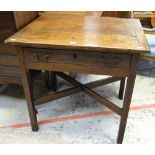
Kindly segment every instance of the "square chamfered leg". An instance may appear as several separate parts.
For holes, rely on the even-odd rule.
[[[47,71],[44,72],[44,78],[45,80],[46,86],[49,90],[52,89],[55,93],[57,90],[57,80],[55,72],[47,70]]]
[[[30,83],[29,70],[25,69],[24,60],[24,53],[22,48],[18,47],[16,47],[18,56],[21,69],[22,82],[24,90],[25,96],[27,101],[27,105],[30,118],[31,125],[32,129],[32,131],[38,131],[38,126],[36,112],[35,105],[34,107],[33,101],[32,88]]]
[[[140,55],[138,54],[133,54],[131,62],[130,70],[129,75],[127,81],[125,92],[123,104],[121,115],[121,119],[120,122],[118,135],[117,139],[117,143],[120,144],[123,142],[123,139],[126,125],[127,121],[127,119],[129,111],[131,101],[134,85],[136,76],[136,72],[139,61]]]
[[[121,100],[123,99],[124,93],[125,83],[126,77],[123,77],[120,81],[120,86],[118,98]]]
[[[48,72],[50,73],[49,78],[49,83],[51,83],[51,86],[54,92],[58,91],[57,90],[57,80],[56,73],[52,71]]]

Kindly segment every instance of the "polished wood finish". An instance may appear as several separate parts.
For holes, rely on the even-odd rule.
[[[74,15],[89,16],[99,16],[99,18],[102,14],[102,11],[45,11],[46,14],[55,15],[55,14],[64,15]]]
[[[66,50],[72,49],[81,50],[93,51],[104,52],[102,51],[111,52],[113,49],[113,52],[127,53],[139,53],[148,52],[149,50],[148,44],[146,39],[144,36],[143,30],[140,23],[138,19],[127,19],[115,18],[101,17],[81,16],[77,16],[69,15],[71,16],[59,15],[42,15],[36,20],[27,26],[5,41],[6,43],[8,42],[13,45],[17,44],[21,46],[26,46],[47,48],[47,47],[55,49],[68,49]]]
[[[151,23],[153,28],[155,28],[155,15],[154,16],[153,18],[151,18]],[[155,14],[155,13],[154,13]]]
[[[96,16],[101,17],[102,13],[102,11],[47,11],[44,13],[52,15],[58,14],[61,15],[74,15],[89,16]],[[76,77],[76,73],[69,73],[69,75],[75,79]]]
[[[134,85],[136,75],[136,71],[140,55],[145,52],[149,52],[148,44],[139,21],[134,19],[129,19],[98,17],[88,17],[73,15],[43,15],[17,33],[6,40],[6,43],[17,46],[20,63],[22,70],[22,81],[28,104],[30,118],[33,131],[38,129],[38,125],[35,110],[35,104],[43,104],[41,103],[51,101],[82,91],[110,109],[116,113],[121,117],[118,136],[117,143],[122,143],[124,135],[129,109]],[[56,71],[55,73],[73,85],[73,88],[54,93],[50,93],[37,98],[33,98],[30,85],[28,71],[31,69]],[[111,82],[117,81],[121,79],[119,97],[122,99],[124,95],[123,107],[119,107],[107,99],[98,94],[91,89],[101,84],[105,84]],[[110,79],[106,79],[106,81],[98,81],[86,84],[82,84],[74,79],[61,72],[85,73],[115,76]],[[125,84],[125,78],[127,78],[125,93],[123,96],[123,91]],[[30,52],[31,48],[36,48],[36,52]]]
[[[112,17],[125,18],[131,18],[132,14],[131,15],[131,11],[103,11],[101,16],[104,17]]]

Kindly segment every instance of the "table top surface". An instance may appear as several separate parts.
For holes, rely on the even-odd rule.
[[[58,15],[60,14],[55,15],[43,14],[35,20],[6,40],[4,42],[12,45],[16,45],[24,47],[34,47],[49,48],[62,49],[83,50],[103,52],[108,51],[128,53],[132,52],[135,53],[140,53],[149,52],[150,50],[148,46],[148,43],[139,20],[137,19],[128,19],[105,17],[93,17],[89,16],[69,15]]]

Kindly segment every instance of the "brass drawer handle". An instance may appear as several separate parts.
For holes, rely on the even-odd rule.
[[[39,60],[39,55],[36,53],[32,53],[32,58],[35,60]]]
[[[77,58],[77,54],[73,54],[73,58],[77,59],[75,58]]]
[[[106,61],[105,57],[101,56],[99,58],[100,61],[103,61],[104,64]]]
[[[48,63],[49,59],[53,56],[50,54],[44,54],[46,55],[42,55],[40,58],[40,61],[44,63]]]
[[[116,67],[117,65],[120,61],[120,59],[116,57],[111,58],[111,57],[100,56],[99,59],[101,61],[102,61],[105,67]]]
[[[50,57],[52,56],[48,54],[43,55],[45,54],[33,54],[33,59],[37,60],[41,62],[46,63],[48,62]]]
[[[50,56],[46,54],[45,57],[45,61],[48,62],[48,60],[50,57]]]
[[[107,67],[117,67],[117,65],[120,61],[120,59],[116,58],[112,58],[114,59],[111,59],[105,62],[104,65]]]

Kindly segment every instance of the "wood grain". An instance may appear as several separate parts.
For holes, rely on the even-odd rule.
[[[101,17],[81,16],[69,15],[71,16],[65,15],[43,15],[37,19],[33,22],[11,37],[4,42],[14,45],[28,46],[37,47],[46,47],[64,49],[76,49],[93,51],[97,51],[101,52],[115,49],[114,51],[117,52],[130,53],[128,52],[139,53],[147,52],[150,50],[145,36],[142,28],[138,19],[127,19],[115,18]]]
[[[132,60],[131,63],[130,73],[128,78],[127,81],[127,85],[125,91],[124,99],[123,103],[122,114],[119,127],[119,131],[117,139],[117,143],[122,143],[123,141],[124,134],[127,121],[128,115],[129,110],[132,96],[134,87],[135,80],[136,76],[136,72],[138,65],[139,60],[140,58],[140,54],[133,54]]]
[[[19,67],[19,64],[17,56],[9,54],[0,54],[0,67],[1,65],[6,66]]]
[[[128,69],[130,65],[131,55],[127,54],[117,54],[110,52],[112,53],[101,53],[91,52],[73,51],[56,50],[44,49],[40,49],[24,48],[24,56],[26,61],[29,62],[39,62],[54,63],[69,64],[84,65],[88,65],[104,67],[111,67],[126,68]]]
[[[116,113],[121,116],[117,143],[122,143],[124,135],[134,85],[136,75],[136,71],[139,60],[140,54],[145,52],[149,52],[150,50],[140,22],[136,19],[125,19],[117,18],[81,16],[82,15],[66,15],[58,14],[54,15],[48,14],[44,14],[33,22],[6,40],[5,42],[11,45],[17,45],[18,55],[21,67],[22,79],[23,84],[28,104],[29,114],[33,131],[37,131],[38,127],[34,103],[38,104],[76,93],[81,90],[115,112]],[[122,100],[123,96],[123,91],[125,84],[125,77],[127,77],[127,84],[124,97],[123,106],[122,108],[114,104],[110,101],[95,92],[88,87],[75,80],[62,72],[73,72],[89,74],[109,75],[114,76],[115,80],[122,79],[120,86],[121,86],[119,96]],[[56,71],[57,75],[58,75],[72,84],[76,87],[65,90],[61,92],[57,92],[56,94],[48,94],[34,100],[31,88],[29,76],[29,69]],[[114,80],[114,79],[108,79],[105,81],[99,81],[88,84],[88,86],[93,87],[99,84],[104,84]],[[26,51],[25,48],[32,48],[36,48],[36,52]],[[121,58],[121,62],[115,59],[117,57]]]
[[[104,17],[112,17],[125,18],[131,18],[131,11],[103,11],[101,16]]]
[[[99,16],[99,17],[102,15],[102,11],[45,11],[46,14],[55,15],[53,14],[66,15],[74,15],[89,16]]]
[[[0,77],[4,77],[2,78],[6,77],[10,77],[13,78],[11,77],[18,78],[18,80],[21,76],[20,73],[20,68],[16,67],[11,67],[13,66],[9,67],[11,66],[0,66]]]

